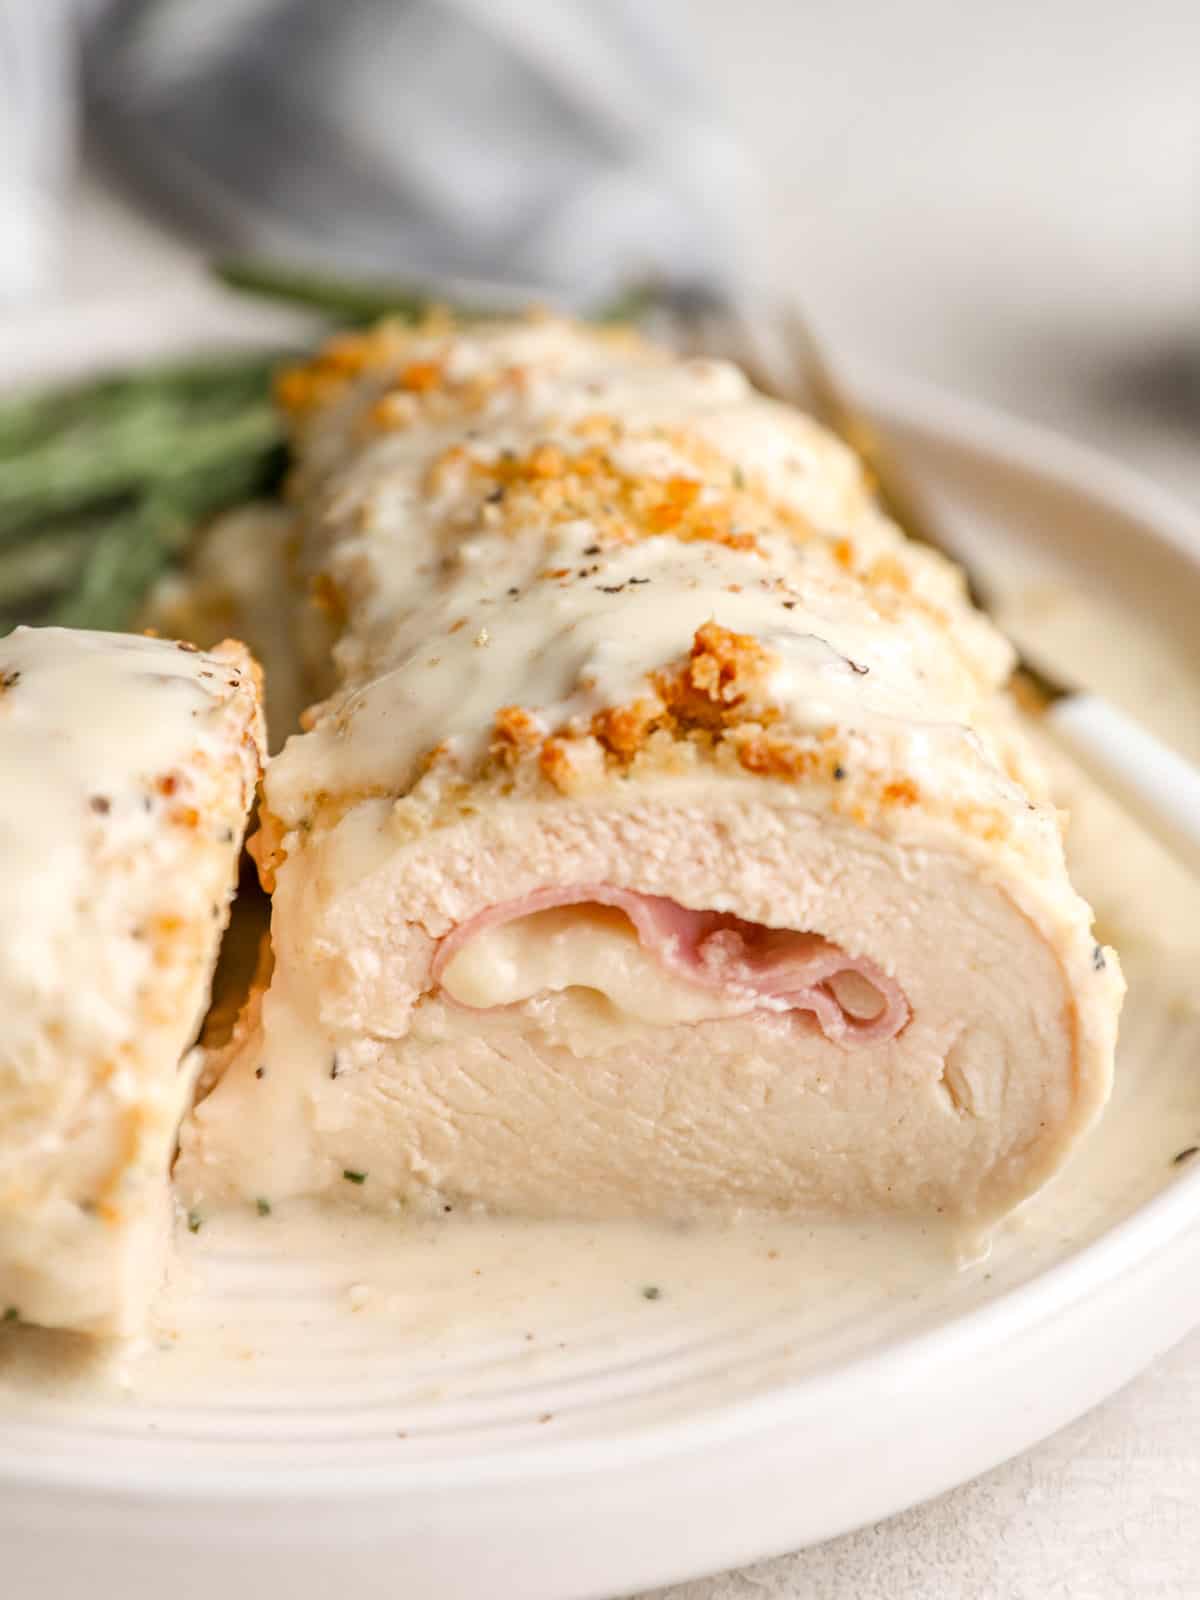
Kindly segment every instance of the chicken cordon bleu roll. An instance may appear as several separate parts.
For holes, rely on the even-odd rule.
[[[155,639],[48,628],[21,629],[0,641],[0,1286],[0,1312],[30,1321],[108,1335],[136,1333],[159,1281],[171,1210],[169,1173],[179,1121],[195,1076],[183,1057],[201,1021],[260,769],[263,739],[256,666],[241,646],[224,645],[209,653]]]
[[[317,1193],[424,1214],[462,1207],[539,1217],[734,1215],[741,1209],[930,1213],[985,1224],[1042,1184],[1097,1115],[1109,1090],[1122,979],[1065,871],[1059,823],[1003,694],[1011,648],[968,603],[956,568],[907,540],[879,513],[855,458],[810,420],[757,394],[729,364],[678,360],[628,335],[535,318],[466,328],[440,322],[340,338],[280,384],[295,436],[299,564],[319,602],[334,688],[270,767],[257,857],[273,894],[273,977],[249,1008],[216,1087],[185,1128],[177,1177],[190,1204]]]

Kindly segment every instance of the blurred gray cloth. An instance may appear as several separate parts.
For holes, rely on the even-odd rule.
[[[687,7],[632,0],[233,0],[91,0],[82,49],[90,135],[176,220],[216,247],[422,281],[474,280],[588,303],[649,272],[727,282],[738,275],[738,252],[752,185],[746,165],[688,59]]]
[[[73,20],[70,0],[0,0],[0,302],[31,296],[55,269],[61,230],[62,203],[74,152]]]

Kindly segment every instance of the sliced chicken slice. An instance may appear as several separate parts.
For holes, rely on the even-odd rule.
[[[0,1311],[34,1322],[110,1336],[138,1332],[161,1275],[171,1213],[169,1171],[179,1120],[189,1100],[195,1064],[186,1054],[202,1019],[264,749],[257,667],[241,646],[227,643],[210,652],[148,638],[53,629],[20,629],[0,642],[0,1162]]]

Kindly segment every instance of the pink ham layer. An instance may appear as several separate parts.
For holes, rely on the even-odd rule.
[[[901,1031],[909,1019],[909,1007],[900,987],[866,959],[852,957],[818,934],[773,929],[720,912],[688,909],[670,899],[606,885],[579,885],[538,889],[521,898],[492,906],[460,925],[440,941],[432,963],[432,978],[437,983],[449,960],[473,938],[487,929],[542,911],[569,905],[594,903],[616,907],[631,920],[641,945],[668,969],[708,989],[725,991],[735,1010],[751,998],[771,1001],[771,1011],[811,1011],[826,1038],[836,1043],[861,1044],[890,1040]],[[846,1011],[830,985],[836,976],[855,973],[877,990],[882,1005],[878,1013],[867,1020]]]

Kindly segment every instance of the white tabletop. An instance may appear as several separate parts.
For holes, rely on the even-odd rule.
[[[921,0],[890,8],[865,0],[818,8],[773,0],[746,6],[699,0],[689,9],[731,114],[763,172],[771,203],[771,268],[800,288],[832,344],[1049,422],[1139,465],[1187,497],[1200,501],[1198,422],[1170,404],[1174,352],[1187,349],[1200,361],[1200,94],[1200,9],[1195,0],[1142,0],[1136,8],[1094,0],[1044,0],[1036,7]],[[1112,1400],[1029,1454],[930,1504],[821,1548],[669,1591],[670,1600],[1062,1600],[1182,1599],[1200,1594],[1200,1333]],[[61,297],[73,302],[171,284],[198,271],[193,257],[93,182],[74,203]]]

